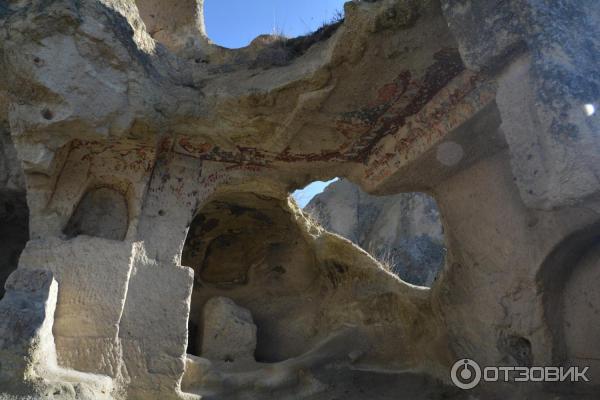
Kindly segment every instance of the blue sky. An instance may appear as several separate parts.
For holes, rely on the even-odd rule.
[[[275,32],[291,37],[307,34],[317,29],[325,22],[331,21],[337,11],[343,12],[344,0],[205,0],[204,7],[206,28],[208,35],[215,43],[225,47],[236,48],[246,46],[252,39],[261,34],[271,34]]]
[[[296,191],[292,194],[298,204],[303,208],[308,204],[308,203],[316,194],[320,193],[331,183],[337,180],[339,178],[335,178],[327,182],[320,181],[316,181],[310,184],[304,188]]]

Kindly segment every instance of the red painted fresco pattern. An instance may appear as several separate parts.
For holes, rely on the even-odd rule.
[[[189,136],[166,137],[159,142],[158,147],[143,145],[133,141],[112,142],[84,141],[73,141],[73,146],[87,148],[87,157],[109,157],[118,170],[150,171],[156,160],[166,161],[175,154],[228,164],[226,171],[237,170],[258,172],[275,164],[301,162],[356,162],[366,165],[365,177],[374,181],[382,180],[409,161],[426,151],[444,136],[465,122],[494,98],[495,89],[483,76],[465,70],[456,49],[444,49],[434,54],[434,62],[418,77],[413,76],[409,70],[401,71],[394,80],[383,85],[376,91],[377,95],[362,109],[341,114],[334,123],[336,130],[348,139],[348,143],[338,149],[313,153],[294,153],[288,148],[279,152],[266,151],[257,147],[247,147],[223,148],[202,138]],[[202,184],[210,186],[213,179],[222,179],[205,177]],[[162,177],[167,181],[171,177]]]
[[[458,126],[453,120],[467,120],[462,114],[470,112],[457,106],[473,90],[485,80],[465,70],[456,49],[443,49],[434,55],[434,61],[420,77],[413,77],[409,70],[401,71],[393,81],[383,85],[377,92],[376,98],[362,109],[341,114],[335,123],[336,130],[351,141],[349,145],[341,146],[337,150],[314,153],[303,153],[291,152],[289,148],[277,153],[251,147],[238,147],[234,150],[226,150],[200,139],[184,136],[177,137],[174,147],[175,152],[201,159],[249,166],[264,167],[274,163],[287,162],[316,162],[316,161],[369,163],[372,175],[374,168],[369,161],[375,153],[383,157],[381,162],[386,163],[394,154],[380,154],[382,150],[376,150],[384,137],[394,135],[404,127],[416,131],[408,136],[399,138],[395,153],[404,152],[420,138],[431,143],[434,136],[439,136]],[[432,130],[432,134],[426,134],[427,130]],[[456,111],[461,117],[453,116]],[[476,112],[476,107],[472,108],[472,113]],[[430,103],[435,103],[434,109]]]
[[[492,102],[495,98],[496,88],[494,83],[486,80],[483,76],[467,71],[442,90],[421,110],[415,115],[385,143],[377,143],[369,157],[368,167],[365,172],[365,177],[375,182],[380,181],[419,156],[441,140],[446,135],[454,130],[467,121],[481,109]]]
[[[154,162],[155,151],[154,146],[133,141],[108,141],[104,142],[96,141],[91,141],[75,139],[70,144],[72,153],[79,150],[84,150],[81,160],[93,162],[97,160],[103,160],[102,164],[111,166],[114,171],[129,171],[133,173],[144,172],[150,171]]]

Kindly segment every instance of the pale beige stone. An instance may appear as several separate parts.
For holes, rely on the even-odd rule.
[[[234,362],[240,360],[254,360],[254,352],[256,348],[256,326],[249,311],[236,305],[232,300],[224,297],[215,297],[207,301],[204,306],[203,313],[202,350],[202,356],[211,360],[227,362]]]
[[[377,0],[346,2],[343,19],[299,39],[263,35],[243,49],[225,49],[212,43],[204,30],[203,1],[105,0],[31,0],[0,3],[0,201],[21,198],[20,222],[1,227],[12,237],[0,254],[16,254],[0,273],[9,276],[0,306],[0,396],[60,399],[386,399],[466,398],[472,394],[449,389],[449,369],[458,358],[471,357],[482,365],[541,364],[598,358],[593,332],[584,325],[594,320],[600,206],[599,117],[597,64],[600,12],[597,2],[539,2]],[[447,253],[443,270],[429,289],[408,284],[389,272],[373,256],[308,219],[288,195],[312,181],[346,178],[372,196],[424,191],[438,203]],[[202,344],[204,305],[213,297],[227,297],[251,314],[256,330],[255,354],[249,317],[240,332],[224,329],[223,341],[233,343],[239,358],[227,363],[200,357],[223,346]],[[554,398],[554,389],[510,382],[500,385],[483,384],[472,395],[482,398]],[[597,386],[560,388],[568,396],[597,396]],[[383,231],[396,224],[380,221]],[[29,225],[29,235],[15,235]],[[25,247],[15,272],[16,256]]]

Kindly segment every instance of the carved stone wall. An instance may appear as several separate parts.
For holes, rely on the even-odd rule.
[[[213,399],[445,398],[524,398],[581,395],[597,398],[598,382],[571,387],[484,383],[473,392],[460,392],[449,386],[449,370],[456,360],[469,357],[484,365],[564,365],[598,357],[594,333],[584,325],[595,320],[600,203],[600,121],[591,108],[600,102],[597,68],[600,9],[597,2],[380,0],[347,2],[344,21],[304,37],[287,40],[263,36],[244,49],[231,50],[212,45],[203,31],[202,1],[160,2],[109,0],[35,0],[0,3],[0,200],[9,192],[28,202],[10,210],[8,231],[20,244],[4,242],[0,254],[13,253],[28,240],[0,303],[0,393],[9,395],[66,399]],[[447,246],[445,266],[431,289],[412,286],[384,270],[377,261],[349,242],[316,226],[288,199],[289,193],[313,181],[344,177],[374,196],[425,191],[438,203]],[[251,314],[257,338],[254,356],[223,360],[202,357],[203,305],[215,297],[227,297]],[[28,214],[29,236],[20,231]],[[597,365],[590,363],[590,376],[598,377]]]

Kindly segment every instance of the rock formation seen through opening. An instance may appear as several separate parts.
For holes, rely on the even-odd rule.
[[[339,180],[327,186],[322,193],[317,194],[303,210],[326,229],[350,240],[368,252],[406,282],[417,285],[430,287],[444,266],[445,256],[445,246],[442,223],[438,207],[434,199],[423,193],[405,193],[389,196],[375,196],[365,193],[356,185],[347,180]]]

